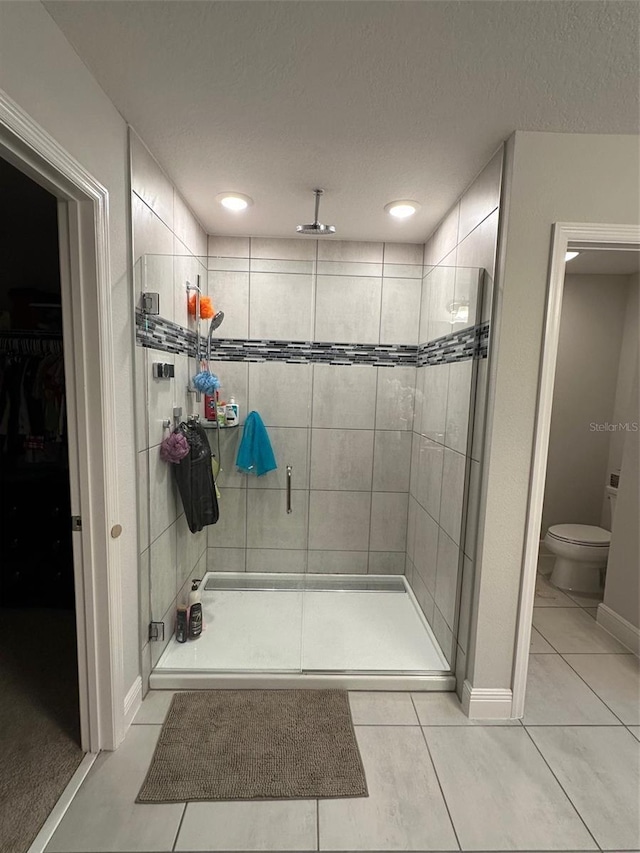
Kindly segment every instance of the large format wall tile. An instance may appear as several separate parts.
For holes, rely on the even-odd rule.
[[[444,445],[446,425],[447,400],[448,392],[449,364],[441,364],[422,368],[418,368],[418,372],[424,371],[421,428],[419,432],[432,440]]]
[[[418,338],[421,292],[421,279],[393,278],[384,278],[382,286],[382,309],[380,321],[380,343],[389,343],[418,344]]]
[[[169,463],[164,462],[160,457],[159,448],[155,446],[148,451],[149,455],[149,529],[150,541],[152,542],[175,521],[179,513],[178,506],[182,512],[182,506],[175,483],[173,471]]]
[[[286,490],[249,490],[247,497],[247,548],[304,549],[307,544],[307,523],[308,503],[306,491],[292,491],[292,513],[287,513]]]
[[[424,244],[408,243],[384,243],[384,264],[412,265],[419,268],[420,272],[422,267],[424,248]]]
[[[459,568],[459,550],[455,543],[440,529],[438,539],[435,602],[449,627],[453,629],[454,623],[455,609]]]
[[[157,539],[151,544],[150,553],[150,588],[151,618],[156,621],[160,620],[176,597],[176,539],[177,527],[174,523]]]
[[[439,522],[441,526],[452,540],[459,545],[461,536],[463,504],[465,485],[466,457],[445,447],[444,452],[444,462],[442,470],[442,486]]]
[[[416,373],[416,367],[378,367],[377,372],[377,389],[375,407],[375,426],[377,430],[412,430]]]
[[[137,279],[141,291],[153,291],[159,294],[159,315],[170,321],[174,321],[174,237],[169,227],[157,217],[154,212],[133,193],[132,198],[132,214],[134,225],[134,240],[133,247],[135,261],[140,264],[140,275]],[[140,295],[136,292],[135,299],[136,306],[140,306]]]
[[[297,275],[286,273],[252,273],[249,300],[249,338],[256,339],[297,340],[311,340],[313,326],[312,322],[314,290],[312,275]],[[330,340],[344,340],[333,336]]]
[[[211,258],[225,257],[230,258],[250,258],[250,238],[246,237],[220,236],[209,235],[208,240],[208,257]]]
[[[209,548],[215,547],[232,548],[246,548],[246,511],[247,489],[224,488],[220,489],[221,495],[219,502],[219,519],[217,523],[207,527],[207,543]]]
[[[265,549],[247,548],[246,568],[247,572],[277,572],[300,573],[307,571],[308,552],[304,549]]]
[[[446,446],[461,453],[466,453],[470,415],[471,393],[474,360],[468,360],[449,363],[445,439]]]
[[[435,596],[436,571],[438,548],[438,533],[439,529],[437,524],[422,507],[418,506],[416,512],[415,542],[414,546],[415,554],[415,567],[429,593]]]
[[[215,334],[229,338],[249,338],[249,273],[233,271],[208,271],[208,294],[216,311],[223,311],[225,316],[223,324]]]
[[[417,455],[415,468],[416,478],[415,496],[419,503],[431,516],[437,523],[440,518],[440,511],[443,474],[444,448],[440,444],[422,436],[416,436]]]
[[[376,430],[375,435],[373,475],[373,491],[408,492],[411,462],[411,455],[412,433],[404,431],[397,431]]]
[[[325,242],[319,241],[318,246],[318,261],[339,261],[373,263],[383,263],[383,243],[350,241],[340,241],[333,240]]]
[[[144,144],[134,132],[130,132],[131,162],[131,190],[138,195],[169,229],[174,230],[174,189],[169,180]]]
[[[348,429],[373,429],[375,425],[376,393],[376,369],[369,366],[338,366],[314,364],[313,369],[313,427],[326,427]],[[303,393],[300,388],[296,391],[301,397]],[[398,368],[389,368],[394,371]]]
[[[315,261],[317,251],[317,240],[303,239],[262,238],[252,237],[250,241],[250,258],[255,259],[271,259],[293,261]]]
[[[408,493],[372,492],[371,527],[369,547],[370,551],[400,552],[404,553],[406,549],[406,540],[408,505]]]
[[[359,551],[309,550],[308,555],[308,572],[313,573],[340,574],[367,574],[368,551]]]
[[[499,150],[462,196],[459,205],[459,216],[457,238],[457,242],[463,241],[499,204],[502,173],[503,150],[502,145]]]
[[[380,336],[380,322],[382,279],[377,277],[328,275],[318,275],[316,289],[316,307],[314,340],[356,343],[378,343]]]
[[[287,485],[287,466],[291,466],[291,483],[294,490],[309,488],[309,447],[310,437],[308,429],[296,427],[269,427],[268,434],[277,465],[277,469],[259,477],[251,475],[238,474],[246,483],[250,489],[285,489]]]
[[[374,447],[374,430],[324,429],[313,429],[311,441],[311,488],[321,490],[371,491]]]
[[[368,551],[371,502],[371,492],[317,491],[311,491],[309,509],[309,550],[343,550]]]
[[[310,414],[312,364],[282,364],[270,362],[249,363],[249,409],[259,412],[266,426],[295,427],[309,427]]]

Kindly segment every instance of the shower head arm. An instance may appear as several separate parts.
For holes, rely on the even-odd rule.
[[[315,197],[315,206],[314,221],[314,225],[319,225],[319,210],[320,198],[324,191],[321,189],[314,189]]]

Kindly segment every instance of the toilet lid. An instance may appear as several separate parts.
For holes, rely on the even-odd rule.
[[[600,527],[587,525],[575,524],[561,524],[549,527],[548,534],[553,538],[577,544],[582,544],[597,547],[604,547],[610,544],[611,536],[610,532]]]

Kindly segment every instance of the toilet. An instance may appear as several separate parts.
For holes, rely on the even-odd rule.
[[[556,556],[550,580],[557,588],[584,593],[597,593],[602,591],[604,572],[607,564],[611,535],[610,531],[598,526],[575,524],[560,524],[549,527],[544,542],[550,552]],[[607,494],[611,510],[611,521],[613,522],[617,489],[608,485]]]

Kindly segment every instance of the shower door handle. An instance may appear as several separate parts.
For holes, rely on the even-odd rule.
[[[287,464],[286,469],[286,492],[287,510],[287,514],[291,514],[292,512],[291,498],[292,476],[292,466]]]

